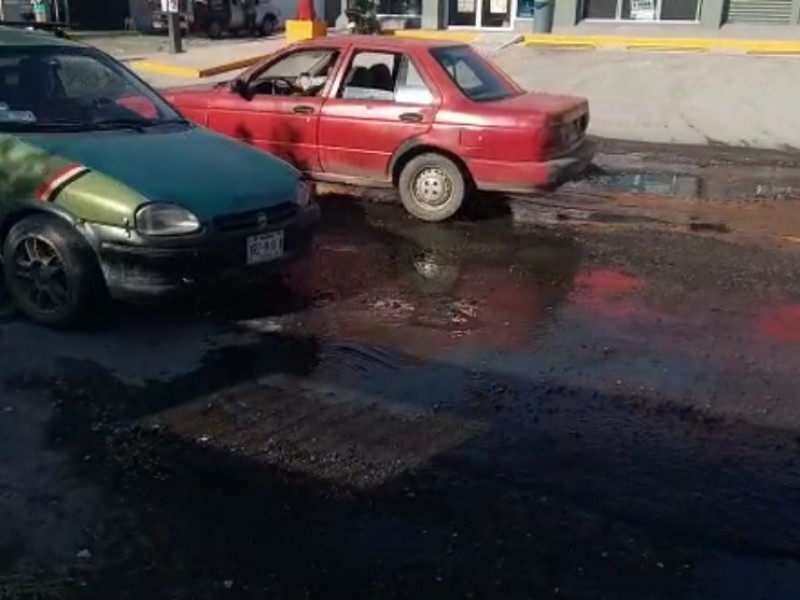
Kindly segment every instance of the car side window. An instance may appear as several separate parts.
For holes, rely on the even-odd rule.
[[[270,64],[253,78],[250,84],[251,90],[254,94],[285,95],[303,95],[310,96],[317,95],[322,89],[328,78],[333,73],[340,51],[332,49],[316,48],[294,52]]]
[[[354,55],[336,97],[344,99],[381,101],[427,105],[434,103],[433,95],[412,60],[405,54],[387,52],[361,51]]]
[[[457,60],[450,65],[448,70],[450,74],[459,86],[466,91],[470,91],[482,86],[483,82],[466,62],[462,60]]]

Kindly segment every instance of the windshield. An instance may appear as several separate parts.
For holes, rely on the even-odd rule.
[[[487,60],[467,46],[432,48],[431,53],[436,60],[448,74],[453,81],[466,97],[474,101],[483,101],[498,100],[523,93],[521,89]]]
[[[47,46],[25,47],[0,47],[0,131],[48,131],[146,126],[183,121],[179,114],[159,96],[114,60],[91,48]]]

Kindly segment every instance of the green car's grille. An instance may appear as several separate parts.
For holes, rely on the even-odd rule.
[[[217,231],[224,233],[252,229],[258,229],[284,223],[294,217],[297,209],[296,205],[291,202],[287,202],[272,207],[217,217],[212,220],[214,227]]]

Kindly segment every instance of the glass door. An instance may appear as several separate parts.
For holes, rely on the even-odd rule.
[[[510,0],[477,0],[481,5],[481,27],[490,28],[507,28],[511,27],[511,21]]]
[[[448,25],[458,27],[479,27],[478,16],[478,2],[481,0],[449,0],[448,5]]]
[[[448,0],[448,25],[452,27],[483,28],[511,28],[511,0]]]

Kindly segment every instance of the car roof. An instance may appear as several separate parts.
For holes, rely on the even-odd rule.
[[[308,47],[319,46],[344,46],[352,44],[356,44],[362,47],[379,47],[384,48],[388,47],[400,50],[416,48],[462,47],[467,44],[458,42],[420,38],[409,38],[387,35],[335,35],[299,42],[298,46]]]
[[[77,47],[82,46],[82,44],[63,38],[58,37],[49,31],[20,28],[4,26],[0,26],[0,47],[5,46],[68,46]]]

